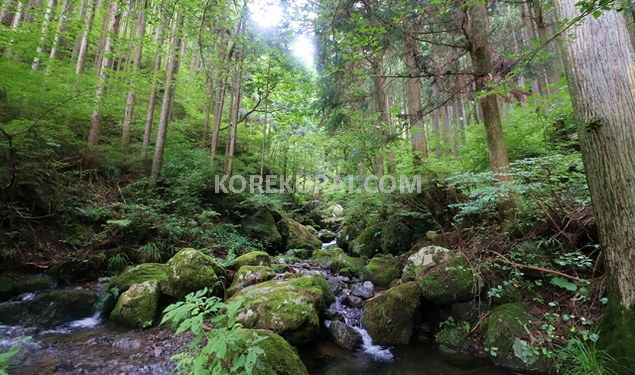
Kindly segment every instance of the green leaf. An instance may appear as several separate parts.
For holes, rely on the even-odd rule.
[[[553,285],[569,291],[574,292],[578,289],[576,284],[562,277],[560,277],[556,276],[551,279],[550,283]]]

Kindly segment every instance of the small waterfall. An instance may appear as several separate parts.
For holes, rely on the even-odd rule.
[[[381,346],[372,343],[372,339],[368,333],[364,328],[360,327],[351,327],[354,329],[361,335],[363,344],[362,345],[362,352],[372,357],[376,360],[381,361],[390,361],[394,359],[394,357],[389,348],[385,348]]]
[[[333,240],[327,243],[323,243],[321,248],[322,250],[326,250],[328,247],[333,246],[337,244],[337,239],[333,239]]]

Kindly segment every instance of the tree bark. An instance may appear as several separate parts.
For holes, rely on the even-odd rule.
[[[42,25],[41,32],[41,36],[37,47],[36,52],[31,68],[34,71],[38,70],[43,52],[48,38],[48,30],[50,25],[51,19],[51,15],[55,6],[55,0],[48,0]]]
[[[83,74],[85,69],[86,62],[88,54],[90,33],[92,29],[95,14],[96,10],[96,2],[99,0],[88,0],[90,4],[86,11],[84,28],[81,39],[79,48],[78,57],[75,70],[77,74]]]
[[[176,82],[175,78],[179,64],[179,54],[181,47],[180,29],[183,22],[183,15],[177,14],[174,24],[171,50],[167,61],[165,89],[162,102],[161,114],[159,121],[155,149],[150,177],[151,185],[154,186],[161,171],[163,161],[163,157],[167,135],[170,113],[170,109],[176,89]]]
[[[137,81],[141,64],[143,52],[143,45],[146,30],[145,13],[148,6],[148,0],[145,0],[143,8],[139,9],[139,14],[137,22],[139,30],[138,39],[135,51],[135,55],[133,63],[133,68],[131,86],[127,96],[127,102],[123,124],[122,137],[122,144],[127,145],[130,141],[130,130],[134,115],[135,102],[136,98],[136,81]]]
[[[67,15],[70,8],[70,4],[69,0],[63,0],[59,16],[58,17],[58,22],[53,41],[50,51],[49,55],[49,59],[47,68],[47,72],[49,72],[57,54],[61,38],[62,33],[67,19]]]
[[[410,127],[412,134],[412,145],[414,153],[415,164],[419,165],[429,158],[428,150],[424,124],[422,116],[422,98],[421,93],[422,83],[419,77],[420,71],[417,65],[417,59],[420,54],[417,42],[411,34],[406,33],[404,43],[405,50],[404,53],[404,60],[409,76],[407,80],[407,111]]]
[[[569,29],[563,47],[568,63],[566,71],[570,86],[574,108],[578,121],[578,132],[602,248],[608,279],[609,304],[601,326],[600,344],[605,347],[613,357],[624,361],[624,367],[635,371],[635,362],[625,360],[635,358],[635,246],[635,148],[635,70],[633,66],[635,51],[629,37],[629,31],[622,15],[614,11],[603,11],[599,18],[587,17],[579,26]],[[575,19],[580,13],[573,0],[558,0],[557,5],[560,18]]]
[[[379,123],[378,125],[384,141],[384,146],[388,146],[390,136],[391,122],[389,100],[386,88],[386,78],[384,73],[383,60],[383,52],[376,52],[371,58],[371,64],[373,72],[373,85],[374,83],[373,93],[375,108],[375,113],[379,114]],[[374,174],[378,176],[384,176],[384,163],[383,150],[379,150],[380,154],[376,159],[374,169]],[[392,160],[388,160],[389,165]],[[386,155],[390,158],[390,154]]]
[[[91,119],[91,126],[88,139],[88,146],[93,147],[98,144],[101,121],[103,116],[102,111],[102,103],[106,88],[109,75],[109,68],[111,64],[112,56],[114,49],[114,38],[118,33],[120,23],[121,15],[118,9],[118,2],[115,0],[111,4],[111,12],[112,16],[110,19],[109,32],[105,42],[102,61],[99,71],[99,82],[96,90],[95,99],[95,104]]]
[[[240,115],[240,109],[242,100],[241,95],[241,89],[243,69],[244,59],[244,47],[242,48],[237,57],[237,65],[232,87],[232,103],[230,119],[230,131],[226,153],[226,175],[232,175],[233,171],[233,158],[235,153],[235,149],[237,133],[237,128]]]
[[[475,78],[477,92],[488,92],[488,84],[491,80],[493,69],[493,59],[490,38],[490,23],[485,2],[473,2],[466,9],[469,21],[466,30],[466,36],[469,44],[468,48],[472,62]],[[506,147],[498,104],[497,95],[493,94],[485,94],[480,100],[487,141],[491,168],[495,179],[500,182],[509,182],[513,180]],[[502,218],[506,218],[515,205],[513,199],[501,196],[499,200],[499,211]]]
[[[217,151],[220,128],[224,106],[227,80],[226,72],[219,70],[219,76],[215,94],[215,99],[213,121],[210,150],[211,156],[211,160],[214,161]],[[225,45],[228,37],[228,30],[223,28],[220,32],[220,39],[221,41],[219,55],[219,63],[226,62],[228,50]]]
[[[154,117],[158,86],[162,61],[162,48],[164,36],[161,24],[158,24],[155,33],[154,45],[158,50],[155,57],[153,77],[148,100],[148,104],[146,114],[146,119],[144,127],[144,132],[142,144],[142,157],[146,157],[146,151],[150,144],[150,142]]]

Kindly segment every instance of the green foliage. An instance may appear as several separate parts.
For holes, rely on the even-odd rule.
[[[15,340],[19,342],[13,345],[7,350],[0,353],[0,375],[8,375],[11,368],[11,362],[12,358],[16,356],[20,350],[21,346],[20,342],[24,341],[32,339],[31,337],[26,336],[22,337],[19,337]]]
[[[574,337],[568,341],[567,345],[558,352],[558,365],[559,373],[567,375],[586,375],[590,374],[597,375],[610,375],[619,373],[612,369],[616,364],[616,360],[605,351],[597,348],[598,335],[595,334],[588,337]]]
[[[169,306],[165,309],[162,323],[172,323],[178,334],[188,331],[195,335],[190,347],[191,352],[182,353],[174,357],[178,360],[177,370],[193,374],[209,374],[220,375],[229,373],[234,374],[252,374],[259,356],[265,352],[257,345],[267,338],[256,336],[246,335],[241,325],[236,320],[243,307],[239,301],[226,303],[216,297],[207,297],[207,288],[188,295],[185,300]]]

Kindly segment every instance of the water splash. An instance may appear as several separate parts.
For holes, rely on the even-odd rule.
[[[328,247],[333,246],[337,244],[337,240],[335,239],[327,243],[323,243],[322,246],[321,250],[326,250]]]
[[[373,344],[372,339],[368,333],[364,328],[360,327],[351,327],[359,333],[362,338],[362,353],[370,356],[374,359],[378,361],[388,362],[393,360],[394,356],[388,347],[386,348],[380,345]]]

